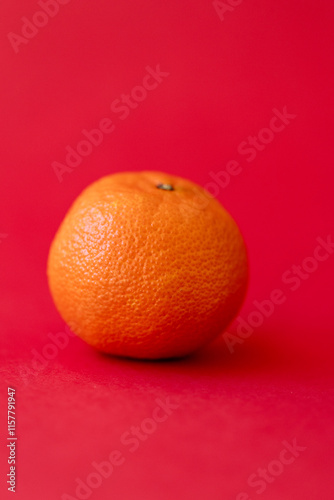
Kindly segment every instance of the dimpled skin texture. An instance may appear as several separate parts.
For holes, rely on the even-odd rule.
[[[158,172],[119,173],[105,177],[88,186],[74,202],[61,225],[51,245],[48,261],[48,281],[53,299],[62,317],[75,333],[92,346],[107,353],[135,358],[154,359],[184,356],[200,348],[222,332],[238,311],[245,295],[248,278],[247,256],[244,242],[235,222],[222,206],[201,187],[182,178]],[[160,183],[173,186],[174,190],[158,189]]]

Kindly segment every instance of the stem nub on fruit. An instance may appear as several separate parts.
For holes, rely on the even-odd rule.
[[[161,183],[156,186],[157,188],[169,191],[173,191],[174,189],[175,188],[171,185],[169,184]]]

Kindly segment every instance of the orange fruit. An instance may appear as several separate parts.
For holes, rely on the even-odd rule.
[[[104,177],[87,187],[74,202],[57,232],[50,248],[47,270],[50,290],[59,313],[77,335],[89,344],[104,352],[127,357],[153,359],[185,356],[206,344],[221,333],[238,312],[246,292],[248,277],[247,255],[243,239],[235,222],[219,202],[201,187],[188,180],[160,172],[146,171],[119,173]]]

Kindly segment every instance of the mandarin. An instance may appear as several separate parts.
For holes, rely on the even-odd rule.
[[[76,334],[89,344],[104,352],[133,358],[152,359],[179,357],[192,353],[219,335],[237,314],[245,295],[248,281],[248,263],[244,241],[235,222],[222,205],[203,188],[183,178],[155,171],[117,173],[104,177],[87,187],[73,203],[56,233],[49,252],[47,271],[50,290],[59,313]]]

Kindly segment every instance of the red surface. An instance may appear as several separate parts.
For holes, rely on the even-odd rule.
[[[320,239],[333,235],[333,43],[332,32],[334,8],[330,2],[229,1],[234,6],[220,18],[211,1],[178,2],[129,1],[68,2],[29,40],[18,45],[16,54],[7,33],[21,33],[23,16],[31,20],[40,7],[36,1],[2,1],[0,9],[2,70],[1,83],[1,178],[0,187],[1,223],[1,372],[0,431],[1,435],[0,498],[12,498],[7,490],[7,386],[15,386],[17,402],[17,499],[76,499],[76,478],[95,480],[102,485],[80,496],[95,499],[238,499],[333,499],[333,284],[334,254],[316,249],[317,261],[311,259]],[[238,321],[216,343],[197,355],[177,362],[149,363],[116,359],[101,355],[76,338],[63,336],[64,348],[56,348],[51,336],[66,329],[49,296],[45,273],[49,244],[70,203],[86,185],[103,175],[118,171],[156,169],[176,173],[208,187],[238,221],[248,246],[251,272],[249,292],[240,315],[245,321],[255,309],[254,302],[271,298],[282,303],[271,306],[267,302],[268,318],[253,314],[249,319],[262,323],[245,339],[237,338]],[[103,141],[59,182],[51,164],[64,163],[67,145],[75,148],[84,137],[82,131],[96,128],[105,117],[113,120],[113,132],[103,134]],[[166,75],[131,112],[115,112],[122,94],[130,93],[157,64]],[[119,461],[109,477],[88,476],[95,471],[92,463],[114,459]],[[259,134],[267,144],[258,151],[245,153],[247,137]],[[239,162],[225,188],[216,182],[230,160]],[[142,441],[128,441],[133,426],[143,425],[147,432]],[[167,414],[157,408],[168,398],[179,406]],[[282,112],[286,106],[289,124],[273,120],[275,109]],[[310,271],[292,280],[293,266],[302,264]],[[270,470],[266,480],[259,482],[259,468]],[[284,450],[295,442],[299,448],[294,455]],[[261,131],[270,124],[276,132]],[[46,16],[34,17],[41,25]],[[154,86],[153,79],[145,79],[146,84]],[[153,415],[162,422],[146,420]]]

